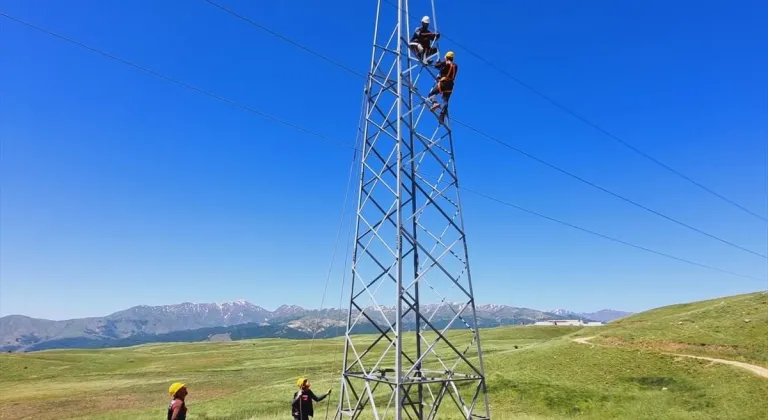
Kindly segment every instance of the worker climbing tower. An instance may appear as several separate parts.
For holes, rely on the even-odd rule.
[[[422,3],[411,15],[408,0],[378,0],[371,63],[366,89],[360,173],[351,285],[339,403],[335,419],[490,419],[482,353],[475,309],[449,116],[442,125],[425,98],[435,84],[436,69],[422,63],[409,47],[411,32],[410,21],[418,23],[424,15],[431,15],[430,30],[437,32],[434,2],[411,0],[411,4]],[[432,59],[442,58],[439,51]]]

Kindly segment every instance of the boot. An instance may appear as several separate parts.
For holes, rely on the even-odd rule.
[[[436,101],[434,96],[430,96],[426,99],[430,106],[430,110],[433,111],[438,108],[439,108],[440,104]]]

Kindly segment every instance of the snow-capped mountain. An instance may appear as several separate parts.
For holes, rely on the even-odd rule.
[[[268,322],[273,316],[272,312],[243,300],[238,300],[233,302],[217,303],[191,303],[187,302],[174,305],[153,306],[141,305],[109,315],[106,319],[112,321],[123,321],[140,320],[146,323],[141,332],[154,334],[216,326],[228,326],[249,323],[261,323]]]
[[[610,309],[606,309],[595,312],[587,313],[579,313],[564,309],[555,309],[548,312],[550,313],[565,317],[569,317],[579,319],[586,319],[603,322],[609,322],[632,314],[631,312],[619,311]]]
[[[308,311],[300,306],[294,305],[282,305],[275,310],[272,314],[272,318],[282,318],[293,317],[302,314]]]
[[[272,312],[244,300],[222,303],[184,303],[172,305],[154,306],[140,305],[102,317],[55,321],[37,319],[16,315],[0,318],[0,351],[28,349],[109,346],[116,342],[126,345],[139,342],[199,340],[204,331],[225,329],[229,332],[249,330],[240,337],[259,337],[280,336],[301,338],[322,332],[327,335],[342,334],[346,320],[346,310],[332,309],[310,310],[294,305],[282,305]],[[548,312],[497,304],[477,305],[477,325],[481,327],[528,324],[543,320],[575,318],[608,321],[629,313],[619,311],[605,310],[590,314],[578,314],[562,309]],[[465,304],[445,302],[441,304],[423,304],[421,310],[434,326],[443,328],[455,318],[454,327],[472,323],[471,307],[462,308]],[[365,308],[366,314],[378,324],[394,323],[396,309],[392,307]],[[360,317],[354,333],[372,332],[374,328],[365,317]],[[415,327],[415,318],[412,314],[405,321],[405,328]],[[352,315],[355,319],[359,313],[353,311]],[[461,318],[455,317],[461,310]]]
[[[555,309],[553,310],[547,312],[549,312],[558,315],[566,316],[571,315],[577,315],[576,313],[566,309]]]

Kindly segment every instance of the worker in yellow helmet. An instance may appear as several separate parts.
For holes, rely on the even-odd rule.
[[[310,389],[310,381],[306,378],[302,377],[297,380],[298,391],[294,394],[292,402],[292,413],[294,420],[307,420],[314,415],[313,408],[313,401],[319,402],[321,401],[331,394],[330,388],[327,393],[319,397],[314,394]]]
[[[442,94],[443,103],[441,111],[438,118],[441,124],[444,123],[444,119],[447,114],[448,104],[454,85],[455,78],[459,67],[454,63],[454,53],[450,51],[445,54],[445,60],[437,62],[434,67],[439,70],[439,74],[437,78],[437,84],[428,95],[428,100],[431,104],[430,109],[434,111],[441,106],[433,97],[438,94]]]
[[[176,382],[169,387],[169,393],[172,398],[172,400],[168,407],[167,414],[167,420],[186,420],[187,409],[185,403],[185,398],[188,392],[184,383]]]

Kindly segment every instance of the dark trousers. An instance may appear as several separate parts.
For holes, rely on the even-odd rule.
[[[443,97],[443,100],[447,102],[450,97],[454,85],[453,81],[445,80],[447,81],[441,81],[437,83],[437,84],[427,96],[433,96],[441,93]]]
[[[438,94],[442,94],[443,104],[441,114],[443,116],[447,114],[448,103],[452,92],[453,86],[453,81],[442,81],[437,83],[437,86],[427,95],[431,97]]]

